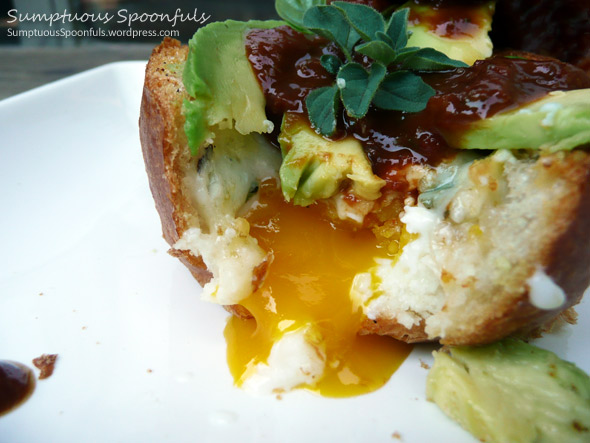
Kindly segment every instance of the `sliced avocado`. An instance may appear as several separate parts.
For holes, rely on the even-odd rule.
[[[488,35],[491,29],[493,15],[495,7],[495,2],[491,1],[480,5],[464,5],[460,6],[467,12],[466,21],[472,15],[478,15],[479,29],[472,35],[466,35],[452,38],[439,35],[431,28],[430,23],[434,20],[439,11],[429,6],[409,2],[402,7],[410,7],[411,20],[408,25],[408,30],[412,33],[408,41],[408,46],[423,47],[430,47],[442,52],[449,57],[471,65],[478,59],[484,59],[491,56],[493,47],[492,41]]]
[[[543,98],[514,110],[477,121],[465,132],[459,136],[458,140],[451,140],[451,144],[460,148],[469,149],[540,149],[549,152],[572,149],[590,142],[590,88],[570,91],[558,91],[550,93]]]
[[[560,359],[553,353],[517,340],[505,340],[488,346],[451,348],[446,352],[435,352],[435,362],[427,377],[427,398],[434,402],[449,416],[483,442],[590,442],[590,377],[573,364]]]
[[[204,140],[212,136],[211,128],[216,125],[221,129],[234,128],[242,134],[272,132],[272,123],[266,119],[264,95],[248,60],[245,49],[244,38],[249,29],[265,29],[285,25],[280,21],[254,21],[242,22],[230,20],[212,23],[198,30],[189,42],[189,53],[183,74],[183,80],[186,90],[193,100],[184,101],[184,110],[186,121],[185,129],[192,152],[196,153]]]
[[[336,141],[325,138],[315,132],[306,121],[293,114],[286,113],[284,117],[279,138],[283,159],[279,172],[283,194],[285,199],[297,205],[307,206],[319,199],[329,198],[339,191],[344,181],[349,180],[352,184],[352,193],[366,200],[374,200],[380,196],[380,189],[386,183],[382,179],[373,174],[370,162],[365,155],[361,145],[358,141],[352,138]]]

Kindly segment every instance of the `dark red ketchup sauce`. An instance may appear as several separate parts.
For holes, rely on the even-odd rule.
[[[553,59],[522,53],[505,53],[477,62],[471,67],[436,73],[422,73],[422,78],[436,90],[436,95],[431,98],[426,109],[418,113],[387,111],[371,108],[366,116],[359,120],[350,119],[343,111],[338,123],[338,130],[333,139],[352,136],[361,142],[376,174],[386,180],[388,189],[404,191],[407,186],[403,171],[410,164],[437,164],[444,159],[453,157],[458,151],[453,148],[452,140],[472,122],[508,110],[541,97],[550,91],[590,88],[590,77],[580,69]],[[252,30],[246,37],[247,54],[267,101],[267,114],[279,129],[282,116],[285,112],[297,113],[306,119],[305,98],[312,89],[333,84],[334,79],[320,64],[321,54],[338,54],[338,48],[321,38],[309,38],[284,25],[278,28],[263,30]]]
[[[10,361],[0,360],[0,416],[9,412],[27,400],[35,388],[35,381],[34,376],[31,370],[25,366],[19,363]]]

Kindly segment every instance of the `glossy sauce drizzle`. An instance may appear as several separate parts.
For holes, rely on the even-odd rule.
[[[31,370],[25,366],[19,363],[10,361],[4,361],[0,360],[0,415],[7,413],[17,407],[29,398],[35,387],[35,381],[34,376]]]
[[[422,73],[422,78],[436,90],[436,95],[430,100],[426,109],[418,113],[408,113],[371,108],[367,116],[359,120],[350,119],[343,111],[338,123],[338,132],[331,138],[354,137],[361,141],[377,175],[387,180],[389,188],[403,191],[405,186],[404,168],[410,164],[438,164],[441,160],[454,156],[457,152],[453,147],[453,142],[473,121],[495,115],[535,100],[554,90],[570,90],[590,87],[590,77],[580,69],[554,59],[517,52],[509,52],[478,61],[471,67],[436,73]],[[280,129],[280,120],[285,112],[301,113],[306,119],[305,98],[312,89],[333,84],[334,78],[320,65],[321,54],[338,54],[338,48],[321,38],[310,39],[288,27],[279,28],[251,31],[246,38],[247,54],[267,100],[268,116],[275,121],[275,127]]]

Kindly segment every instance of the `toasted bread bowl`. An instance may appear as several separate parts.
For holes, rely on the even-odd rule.
[[[448,345],[471,345],[487,343],[515,334],[526,334],[551,323],[561,314],[579,302],[590,281],[590,157],[584,149],[575,151],[536,155],[491,155],[470,164],[465,179],[430,233],[430,260],[436,261],[432,278],[421,289],[409,281],[396,288],[394,284],[384,287],[395,289],[372,300],[366,297],[363,305],[365,319],[358,333],[387,335],[406,342],[437,340]],[[195,204],[194,191],[188,188],[187,171],[198,170],[199,158],[191,155],[184,131],[183,100],[188,97],[182,82],[182,71],[189,49],[173,39],[166,39],[153,52],[147,66],[139,122],[141,143],[150,186],[162,224],[163,236],[171,247],[170,254],[179,258],[201,285],[227,277],[206,266],[204,259],[189,248],[179,247],[179,242],[190,228],[201,226],[209,216],[203,214],[203,205]],[[544,305],[533,292],[544,291],[548,283],[549,291],[562,290],[564,299],[558,303]],[[256,279],[263,278],[268,263],[261,259],[257,266],[251,266],[252,284],[244,290],[250,295],[257,287]],[[248,310],[231,300],[220,302],[235,316],[250,318]],[[426,297],[429,301],[414,307],[408,296],[417,300]],[[407,272],[408,281],[416,277],[415,273]]]

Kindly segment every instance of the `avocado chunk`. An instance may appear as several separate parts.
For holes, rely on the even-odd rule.
[[[432,27],[431,24],[437,23],[437,14],[441,14],[441,8],[433,8],[427,5],[423,5],[413,2],[409,2],[402,7],[410,7],[410,21],[407,28],[412,33],[408,41],[408,46],[421,47],[430,47],[442,52],[452,59],[459,60],[471,66],[476,60],[486,58],[492,55],[493,44],[488,34],[491,29],[493,15],[496,3],[492,1],[477,5],[461,4],[461,11],[465,12],[464,17],[454,17],[454,22],[449,26],[466,26],[466,31],[458,35],[448,36],[438,31],[441,26]],[[452,7],[454,14],[458,8]]]
[[[371,165],[362,148],[361,144],[355,139],[351,138],[335,141],[323,137],[315,132],[306,121],[294,114],[288,113],[284,116],[279,138],[283,159],[279,172],[283,194],[286,201],[293,201],[294,205],[307,206],[319,199],[326,199],[336,194],[343,186],[346,181],[351,182],[352,193],[363,199],[374,200],[380,196],[380,189],[386,182],[372,173]]]
[[[541,99],[511,111],[495,115],[491,117],[477,121],[454,142],[457,147],[467,149],[539,149],[548,152],[555,152],[561,150],[569,150],[585,144],[590,143],[590,88],[570,91],[556,91],[550,93]]]
[[[426,392],[429,400],[433,401],[449,416],[483,442],[590,442],[590,378],[573,364],[562,360],[553,353],[517,340],[510,339],[481,347],[460,347],[434,353],[435,362],[428,375]]]
[[[191,99],[184,102],[185,128],[191,152],[196,153],[205,139],[213,137],[212,127],[217,126],[221,129],[234,128],[241,134],[271,132],[273,128],[271,122],[266,119],[264,95],[247,58],[244,40],[246,34],[251,28],[266,29],[286,24],[280,21],[254,21],[242,22],[230,20],[212,23],[198,30],[189,42],[189,52],[183,73],[183,83]]]

